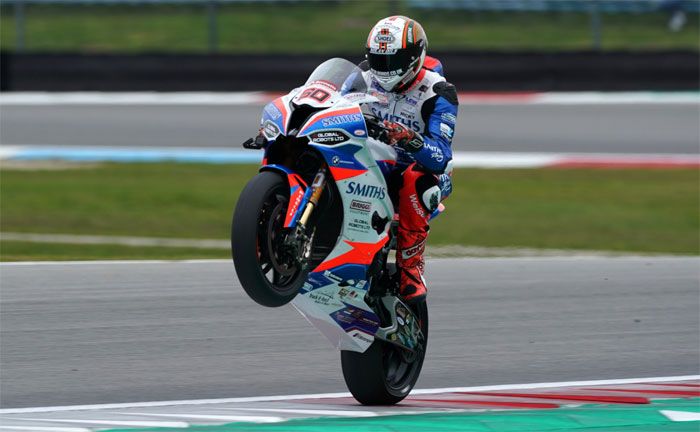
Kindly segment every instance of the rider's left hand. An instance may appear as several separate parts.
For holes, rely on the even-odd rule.
[[[387,132],[386,136],[390,145],[396,145],[411,153],[414,153],[420,150],[423,146],[423,140],[421,135],[410,129],[398,122],[384,121],[384,125]]]

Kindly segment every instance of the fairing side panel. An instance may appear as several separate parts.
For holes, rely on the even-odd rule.
[[[367,270],[375,255],[389,240],[389,228],[394,212],[383,174],[367,144],[366,129],[363,118],[361,126],[354,116],[360,111],[355,104],[352,112],[345,112],[348,108],[338,107],[337,114],[330,110],[323,112],[324,116],[312,117],[302,129],[305,136],[324,130],[343,130],[349,139],[339,144],[321,144],[312,140],[309,144],[320,152],[326,161],[341,197],[344,217],[340,235],[334,248],[324,261],[309,274],[307,281],[293,302],[294,306],[339,349],[363,352],[374,342],[374,335],[379,325],[379,319],[364,300],[369,284],[367,280]]]

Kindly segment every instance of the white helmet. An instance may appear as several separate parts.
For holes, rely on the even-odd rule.
[[[427,47],[427,38],[421,25],[416,21],[404,16],[392,16],[380,20],[371,30],[367,40],[366,51],[366,57],[369,64],[370,72],[383,89],[389,91],[399,90],[404,86],[412,81],[423,66]]]

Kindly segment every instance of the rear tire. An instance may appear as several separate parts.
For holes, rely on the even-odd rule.
[[[286,180],[278,173],[265,171],[258,174],[249,181],[241,193],[232,218],[231,239],[232,256],[238,278],[244,290],[254,301],[264,306],[277,307],[287,304],[296,296],[306,277],[306,273],[299,264],[294,265],[293,260],[280,252],[280,244],[284,237],[284,219],[289,199],[289,187]]]
[[[392,344],[376,339],[370,347],[363,353],[348,351],[341,351],[341,362],[344,378],[347,386],[355,399],[363,405],[393,405],[404,399],[414,387],[421,371],[427,347],[428,331],[428,316],[427,303],[424,301],[412,307],[415,314],[420,321],[425,340],[423,351],[411,361],[407,361],[404,354],[405,350]]]

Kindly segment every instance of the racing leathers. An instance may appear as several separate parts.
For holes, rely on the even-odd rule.
[[[380,100],[364,106],[363,111],[380,119],[399,139],[393,143],[398,155],[397,162],[388,179],[393,198],[397,201],[399,220],[397,240],[397,264],[400,270],[400,294],[407,302],[418,302],[426,296],[426,286],[423,278],[424,266],[423,256],[429,227],[428,222],[432,213],[436,211],[440,202],[451,193],[452,150],[451,146],[458,110],[458,101],[455,87],[447,82],[443,76],[441,63],[434,58],[426,57],[425,63],[413,82],[401,91],[387,92],[374,80],[370,72],[363,72],[370,93]],[[402,127],[413,132],[401,133]]]

